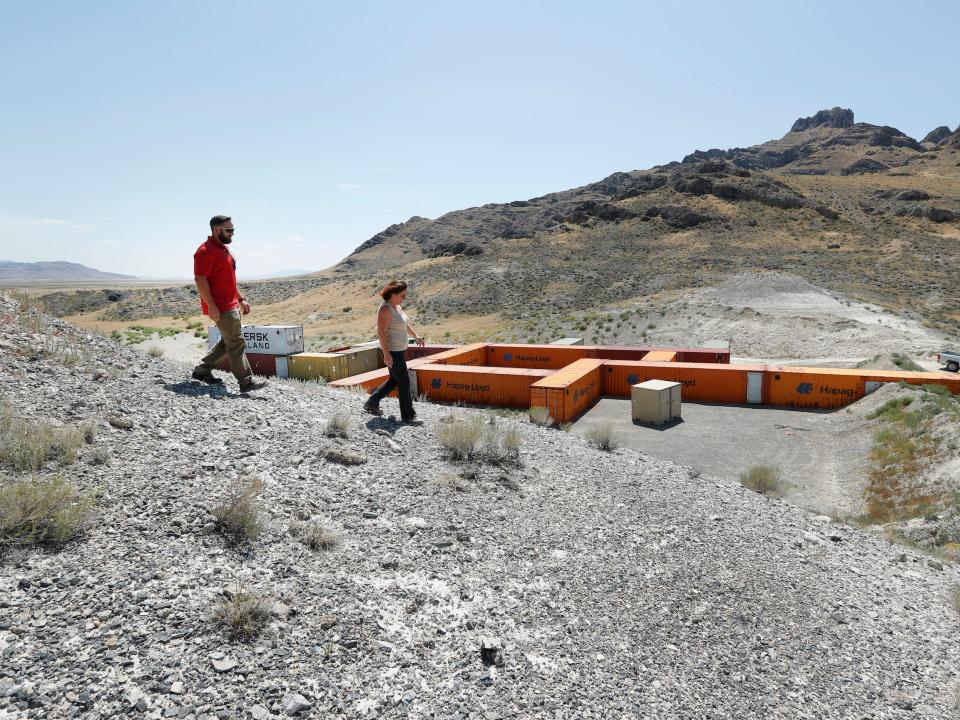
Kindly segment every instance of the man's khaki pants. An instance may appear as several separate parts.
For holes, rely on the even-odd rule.
[[[245,354],[245,340],[242,334],[241,314],[239,308],[222,313],[216,325],[221,334],[221,338],[195,369],[197,374],[209,374],[212,370],[219,369],[224,359],[228,358],[231,371],[242,384],[251,378],[252,372]]]

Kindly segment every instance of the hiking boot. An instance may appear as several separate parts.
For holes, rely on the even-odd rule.
[[[267,382],[262,380],[255,380],[251,378],[240,383],[240,393],[247,393],[259,390],[267,386]]]
[[[406,419],[401,420],[402,424],[407,425],[415,426],[419,427],[424,425],[423,421],[418,419],[415,415],[413,417]]]
[[[383,411],[377,406],[373,406],[367,403],[363,403],[363,410],[368,413],[375,416],[383,416]]]
[[[210,372],[204,373],[194,370],[191,377],[195,380],[212,385],[223,385],[223,380],[214,376]]]

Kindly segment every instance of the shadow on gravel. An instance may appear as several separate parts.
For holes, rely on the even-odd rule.
[[[374,432],[380,430],[393,434],[403,425],[394,415],[383,417],[375,417],[367,421],[365,425],[370,430]]]
[[[164,389],[179,395],[194,397],[206,396],[218,399],[245,399],[253,397],[242,393],[229,391],[226,387],[222,386],[209,385],[195,381],[182,381],[175,383],[163,383]]]

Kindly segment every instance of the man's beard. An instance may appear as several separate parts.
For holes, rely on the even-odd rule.
[[[231,244],[232,242],[232,238],[230,235],[224,234],[225,235],[221,235],[220,240],[222,244],[227,245]]]

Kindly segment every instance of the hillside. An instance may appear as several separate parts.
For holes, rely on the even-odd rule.
[[[575,436],[500,417],[492,427],[517,432],[520,454],[503,462],[451,460],[437,440],[440,427],[481,414],[474,411],[420,404],[424,427],[404,427],[360,413],[359,399],[322,387],[275,381],[263,395],[249,397],[188,382],[182,365],[146,356],[54,319],[28,313],[0,295],[0,392],[12,421],[91,427],[74,463],[61,450],[32,476],[65,478],[96,497],[85,534],[60,548],[7,552],[0,567],[0,714],[22,717],[484,717],[947,718],[960,665],[960,629],[948,599],[958,571],[872,535],[633,451],[599,452]],[[235,545],[216,531],[213,514],[237,478],[251,473],[263,480],[261,535]],[[241,592],[265,597],[270,614],[256,639],[236,641],[213,618],[214,607]],[[304,542],[304,524],[325,529],[332,548],[311,550]],[[323,430],[335,412],[344,416],[346,437],[328,437]],[[4,464],[0,486],[31,477]]]
[[[435,338],[468,339],[471,332],[490,338],[547,339],[558,334],[578,334],[597,312],[650,307],[683,299],[691,290],[715,285],[739,273],[780,271],[799,276],[813,285],[913,317],[953,337],[960,325],[957,241],[960,237],[960,132],[938,128],[920,142],[891,127],[855,122],[852,111],[836,108],[797,120],[784,137],[748,148],[696,151],[679,161],[650,169],[616,173],[591,185],[535,198],[456,211],[435,219],[414,217],[376,234],[335,267],[307,278],[248,284],[247,292],[264,320],[305,323],[314,335],[368,335],[373,292],[386,277],[403,276],[415,286],[410,303],[420,324]],[[164,290],[59,294],[47,298],[50,310],[83,323],[128,321],[197,312],[190,287]],[[618,341],[640,340],[628,335]]]
[[[68,284],[72,283],[103,282],[135,280],[134,276],[100,271],[80,264],[62,261],[46,262],[22,262],[0,261],[0,284],[13,285],[31,285],[37,283],[51,284],[56,283]]]

